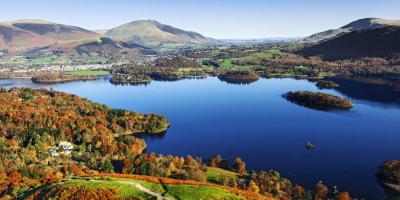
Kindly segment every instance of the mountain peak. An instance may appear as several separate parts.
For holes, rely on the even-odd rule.
[[[53,22],[45,21],[47,20],[35,19],[17,19],[19,20],[15,20],[2,22],[2,24],[7,24],[9,25],[21,23],[25,23],[40,24],[54,24]]]
[[[390,26],[400,26],[400,20],[392,20],[379,18],[375,18],[369,17],[371,18],[367,18],[359,19],[348,24],[337,29],[333,29],[314,34],[308,37],[304,38],[303,42],[309,42],[314,43],[334,38],[343,34],[357,30],[374,29],[378,28],[382,28]]]
[[[155,20],[150,19],[146,20],[138,20],[127,23],[112,29],[104,35],[113,39],[128,42],[133,42],[138,43],[144,45],[158,45],[164,43],[172,43],[183,44],[187,43],[202,44],[211,43],[215,42],[215,40],[207,38],[200,34],[195,32],[182,30],[168,25],[163,24]]]
[[[379,18],[364,18],[352,22],[340,28],[343,29],[347,29],[351,31],[355,30],[368,29],[377,28],[381,28],[387,26],[400,26],[400,20],[391,20]]]
[[[146,19],[148,20],[137,20],[127,23],[127,24],[142,23],[150,23],[154,24],[159,23],[158,21],[150,19]]]

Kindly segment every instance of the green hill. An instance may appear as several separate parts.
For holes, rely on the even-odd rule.
[[[51,183],[27,192],[23,196],[23,198],[32,198],[36,200],[49,199],[71,199],[75,198],[82,199],[153,199],[161,199],[165,200],[180,199],[190,200],[211,199],[238,200],[243,198],[227,190],[210,186],[181,185],[167,184],[160,184],[139,180],[123,178],[105,177],[90,177],[86,178],[80,178],[68,180],[58,183]]]

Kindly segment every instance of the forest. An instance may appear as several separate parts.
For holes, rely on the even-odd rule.
[[[289,92],[283,95],[288,101],[307,107],[319,110],[327,110],[338,109],[347,110],[352,108],[353,104],[348,100],[334,95],[323,93],[318,92],[302,91],[298,91],[294,92]]]
[[[32,82],[37,83],[49,84],[52,83],[58,83],[74,81],[83,80],[93,80],[97,78],[97,76],[95,75],[87,75],[83,74],[77,75],[79,74],[73,75],[74,74],[55,73],[41,73],[41,74],[33,76],[32,78]]]
[[[13,88],[9,90],[1,89],[0,94],[0,152],[1,156],[0,169],[2,184],[0,196],[10,195],[15,196],[28,189],[39,184],[54,180],[60,180],[65,176],[78,169],[98,169],[106,171],[110,169],[111,161],[121,159],[127,156],[139,154],[147,147],[144,141],[135,137],[127,137],[127,135],[142,133],[153,134],[158,134],[166,131],[169,126],[168,120],[164,116],[153,114],[141,114],[124,110],[112,109],[104,105],[91,102],[77,96],[51,90],[42,89],[36,90],[28,88]],[[69,155],[51,156],[49,150],[63,141],[73,144],[73,152]]]
[[[400,195],[400,161],[398,160],[390,160],[392,161],[387,161],[380,166],[378,168],[377,175],[376,173],[377,178],[381,185],[385,190],[385,193],[388,195],[388,199],[397,199]]]
[[[233,71],[231,72],[227,72],[220,75],[217,77],[221,80],[229,83],[240,84],[248,84],[256,81],[260,78],[257,74],[253,72],[239,71]]]
[[[340,86],[336,83],[332,81],[327,81],[321,80],[317,82],[316,85],[319,89],[332,89]]]
[[[181,80],[181,79],[197,77],[203,77],[207,76],[206,71],[201,65],[194,61],[190,59],[179,56],[175,56],[171,58],[169,57],[160,57],[150,64],[146,65],[140,65],[128,64],[119,66],[113,69],[112,72],[113,76],[111,80],[112,84],[122,84],[126,83],[135,84],[148,84],[151,80],[172,81]]]

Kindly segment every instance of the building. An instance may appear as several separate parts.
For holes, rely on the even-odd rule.
[[[66,155],[70,155],[72,153],[73,149],[73,144],[69,142],[65,141],[60,141],[62,142],[59,142],[58,146],[54,146],[49,148],[49,154],[54,157],[57,156],[61,155],[59,154]]]

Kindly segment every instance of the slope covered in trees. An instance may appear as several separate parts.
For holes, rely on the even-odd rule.
[[[397,199],[400,195],[400,161],[398,160],[390,160],[392,161],[387,161],[382,165],[378,167],[378,170],[376,175],[378,180],[388,196],[392,199]]]
[[[168,120],[162,116],[154,114],[141,114],[124,110],[112,109],[104,105],[94,103],[74,95],[44,89],[36,90],[25,88],[13,88],[8,91],[1,88],[0,95],[0,197],[15,197],[35,186],[49,182],[58,181],[72,174],[80,174],[94,170],[109,172],[113,170],[112,160],[121,160],[128,156],[134,156],[142,153],[146,146],[143,140],[133,137],[123,136],[127,134],[144,133],[159,133],[165,131],[169,125]],[[64,151],[65,146],[59,144],[70,144],[71,151]],[[54,152],[57,147],[59,152]]]
[[[1,107],[1,113],[0,118],[2,122],[0,125],[3,135],[5,132],[7,137],[18,136],[20,132],[25,131],[30,127],[34,127],[38,129],[48,128],[57,130],[60,137],[65,140],[74,141],[85,133],[91,136],[98,134],[113,136],[117,134],[138,133],[159,133],[164,131],[169,127],[169,122],[162,116],[154,114],[149,114],[145,115],[123,110],[112,109],[106,106],[92,102],[77,96],[51,90],[35,90],[27,88],[13,88],[8,91],[2,90],[0,97]]]

